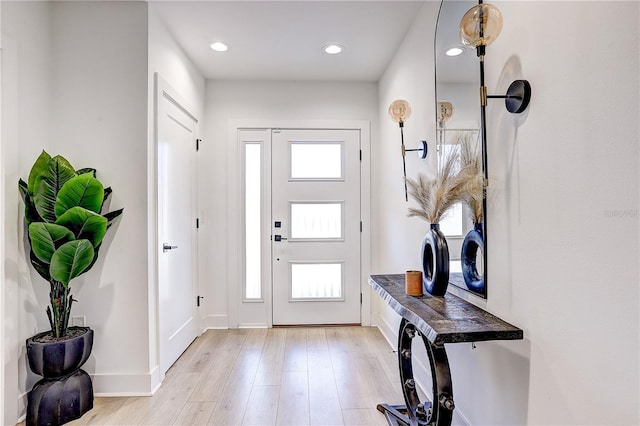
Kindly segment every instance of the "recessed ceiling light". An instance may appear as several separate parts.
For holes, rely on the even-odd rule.
[[[446,55],[449,56],[454,57],[452,56],[457,56],[463,53],[463,48],[456,46],[454,46],[446,51]]]
[[[342,52],[344,48],[340,45],[338,44],[328,44],[323,47],[323,51],[328,54],[334,55]]]
[[[225,44],[221,42],[215,42],[210,45],[210,46],[212,50],[219,52],[224,52],[228,50],[228,46]]]

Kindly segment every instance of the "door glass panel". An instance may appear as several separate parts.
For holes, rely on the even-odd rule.
[[[245,219],[245,299],[262,299],[261,290],[262,285],[261,278],[262,265],[261,240],[261,147],[259,143],[245,143],[245,209],[244,213]]]
[[[462,203],[457,203],[441,218],[440,225],[441,230],[446,237],[459,237],[463,235],[463,207]],[[443,162],[442,158],[446,158],[450,156],[455,156],[459,159],[453,173],[459,171],[461,164],[459,160],[461,153],[461,145],[453,143],[444,143],[439,146],[439,151],[438,168],[442,166]]]
[[[448,237],[458,237],[462,236],[463,232],[463,207],[461,203],[455,203],[452,207],[441,219],[440,224],[441,230],[444,235]]]
[[[343,299],[342,263],[291,263],[291,300],[328,299]]]
[[[342,158],[343,146],[342,142],[292,142],[290,145],[290,177],[292,180],[303,179],[313,179],[332,180],[343,179],[343,163]]]
[[[343,209],[343,203],[290,203],[291,221],[291,228],[290,235],[291,239],[343,239],[342,223]]]

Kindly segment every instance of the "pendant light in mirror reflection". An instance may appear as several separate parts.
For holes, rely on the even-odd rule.
[[[393,121],[399,124],[401,136],[401,153],[403,164],[404,187],[405,193],[405,201],[408,201],[408,194],[406,180],[406,162],[405,160],[406,152],[417,152],[419,158],[425,159],[427,155],[427,143],[423,140],[419,141],[417,149],[406,149],[404,141],[404,122],[411,116],[411,106],[406,100],[395,100],[390,104],[388,111],[390,116]]]
[[[488,95],[484,80],[484,58],[486,51],[486,47],[493,43],[501,33],[503,25],[503,17],[498,8],[493,5],[484,3],[480,0],[478,5],[474,6],[465,13],[461,20],[459,27],[460,39],[464,46],[476,49],[477,55],[480,59],[480,85],[481,107],[485,107],[489,98],[505,99],[505,107],[511,113],[520,113],[526,110],[529,104],[531,95],[531,86],[527,80],[515,80],[509,87],[505,95]]]

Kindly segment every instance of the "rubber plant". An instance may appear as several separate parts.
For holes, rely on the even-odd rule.
[[[69,322],[71,309],[74,300],[71,294],[70,281],[91,269],[97,260],[100,247],[107,230],[122,213],[123,209],[103,213],[103,209],[112,192],[111,188],[104,188],[103,184],[96,178],[96,170],[92,168],[76,169],[62,156],[51,157],[47,152],[43,151],[31,169],[27,183],[20,178],[18,186],[25,205],[25,219],[30,245],[30,261],[34,268],[50,285],[50,305],[46,310],[54,338],[63,338],[66,334]]]

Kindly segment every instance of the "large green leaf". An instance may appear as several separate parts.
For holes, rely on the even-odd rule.
[[[85,272],[92,262],[94,255],[94,250],[90,241],[83,239],[65,243],[55,251],[51,259],[50,274],[53,279],[63,283],[64,287],[68,287],[69,282],[74,278]]]
[[[77,239],[86,239],[90,241],[93,247],[97,247],[101,242],[106,232],[108,219],[82,207],[75,206],[69,209],[61,216],[57,219],[56,224],[61,225],[71,230]]]
[[[43,262],[49,264],[52,256],[56,249],[65,243],[75,239],[73,232],[63,226],[41,222],[35,222],[30,224],[28,230],[32,249],[37,258]]]
[[[47,152],[43,150],[39,157],[38,157],[31,170],[29,175],[28,182],[28,191],[30,194],[34,194],[37,188],[36,183],[37,178],[43,174],[46,169],[48,169],[48,163],[51,159],[51,156]]]
[[[39,274],[43,278],[47,281],[51,279],[49,271],[50,266],[49,263],[42,262],[40,259],[38,259],[32,249],[30,252],[30,259],[32,264],[34,268]]]
[[[103,202],[100,213],[102,213],[102,210],[109,199],[112,193],[112,189],[111,187],[107,187],[105,188],[104,189],[104,195]]]
[[[19,191],[22,199],[25,203],[26,202],[26,198],[28,194],[28,185],[24,180],[20,178],[18,184]]]
[[[55,214],[57,218],[73,207],[79,206],[99,214],[104,198],[104,189],[102,183],[89,173],[70,178],[62,187],[59,192],[55,204]]]
[[[107,218],[108,223],[107,226],[107,230],[112,225],[116,218],[118,218],[123,212],[124,208],[123,208],[104,214],[103,217]]]
[[[42,167],[38,174],[34,177],[34,184],[33,201],[40,216],[47,222],[55,222],[56,218],[55,209],[55,205],[58,193],[66,182],[75,176],[75,171],[69,162],[61,156],[57,156],[52,158],[47,162],[46,167]]]
[[[32,198],[28,191],[28,187],[26,182],[20,178],[18,186],[21,195],[25,206],[25,221],[27,226],[33,222],[42,222],[43,220],[38,213],[32,200]]]
[[[81,175],[87,173],[91,173],[93,177],[96,177],[96,172],[97,172],[95,168],[83,168],[76,171],[77,176],[78,175]]]

